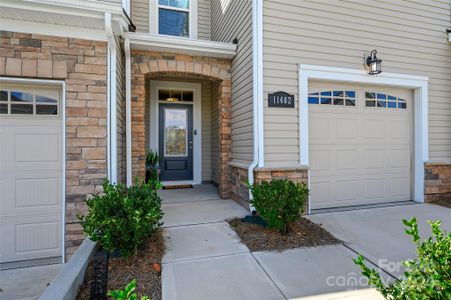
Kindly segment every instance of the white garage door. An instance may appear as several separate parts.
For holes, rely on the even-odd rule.
[[[309,88],[309,152],[311,168],[310,178],[311,194],[310,202],[312,209],[374,204],[411,200],[411,137],[412,91],[400,89],[371,86],[362,86],[314,82]]]
[[[62,162],[63,158],[62,147],[62,119],[60,113],[60,91],[49,88],[28,85],[23,86],[0,83],[0,223],[0,264],[9,265],[13,262],[36,259],[45,259],[61,257],[61,240]]]

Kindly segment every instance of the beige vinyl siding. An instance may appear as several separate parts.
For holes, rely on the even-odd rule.
[[[210,40],[211,38],[211,19],[210,4],[210,0],[198,0],[198,39],[206,40]]]
[[[220,168],[219,159],[219,119],[218,121],[219,113],[218,109],[219,91],[219,84],[215,83],[211,83],[211,97],[210,95],[211,102],[211,127],[210,131],[211,135],[211,167],[212,165],[211,172],[211,180],[219,185],[219,166]]]
[[[133,22],[137,28],[136,30],[140,32],[149,32],[149,20],[150,16],[149,11],[149,1],[158,1],[156,0],[132,0],[132,11],[131,13]],[[211,21],[210,10],[210,0],[197,0],[198,10],[197,8],[198,22],[198,39],[206,40],[210,40],[210,25]]]
[[[363,70],[363,53],[377,48],[379,57],[383,60],[382,67],[383,71],[429,77],[429,137],[431,161],[451,161],[451,103],[450,99],[451,87],[451,46],[447,41],[446,29],[450,26],[450,14],[449,1],[422,1],[418,0],[400,1],[363,1],[355,0],[318,2],[320,1],[266,0],[264,6],[264,100],[270,92],[283,90],[296,95],[298,101],[298,82],[297,63],[347,68]],[[297,165],[299,160],[298,123],[297,102],[295,109],[270,109],[265,106],[265,166]]]
[[[139,32],[149,32],[149,0],[131,0],[131,17],[133,22],[136,27],[136,31]]]
[[[253,86],[252,41],[252,0],[231,0],[227,1],[213,0],[211,2],[212,25],[211,36],[213,41],[232,42],[236,37],[238,40],[238,45],[237,54],[232,63],[232,157],[234,162],[245,164],[249,164],[252,160],[253,156],[253,118],[252,114]]]
[[[117,181],[124,183],[126,182],[126,150],[125,107],[125,56],[123,47],[121,41],[121,37],[116,37],[115,39],[117,51],[116,60],[116,93],[117,115]]]

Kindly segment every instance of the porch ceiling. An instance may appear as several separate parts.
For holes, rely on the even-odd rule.
[[[144,33],[126,33],[124,37],[129,38],[132,49],[143,50],[157,51],[161,52],[178,53],[194,55],[232,59],[236,54],[237,46],[234,44],[203,40],[183,38],[167,36],[155,35]]]

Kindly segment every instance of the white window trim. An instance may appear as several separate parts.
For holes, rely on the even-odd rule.
[[[163,185],[195,184],[196,185],[202,183],[202,123],[201,116],[202,118],[201,109],[201,83],[196,83],[176,82],[170,81],[150,81],[150,138],[149,136],[151,150],[158,152],[159,146],[159,127],[158,106],[160,102],[158,99],[157,91],[162,88],[167,89],[193,90],[193,131],[196,130],[197,134],[193,136],[193,145],[194,149],[193,154],[193,181],[170,181],[162,182]],[[190,102],[183,102],[184,106]]]
[[[190,0],[189,6],[189,10],[183,9],[175,9],[173,10],[188,11],[189,15],[189,37],[178,37],[180,38],[184,38],[197,39],[198,35],[198,0]],[[149,30],[150,34],[154,34],[159,35],[158,29],[159,27],[158,0],[149,0]],[[165,36],[167,35],[162,35]]]
[[[66,114],[65,110],[66,106],[66,97],[65,99],[66,88],[65,81],[55,80],[27,79],[23,78],[19,78],[1,77],[0,82],[24,84],[38,84],[48,86],[56,86],[60,88],[61,92],[59,105],[60,113],[58,117],[62,118],[62,134],[63,138],[62,145],[62,151],[61,176],[62,180],[61,189],[61,252],[62,263],[65,264],[65,236],[66,208],[66,184],[65,186],[66,178]]]
[[[299,119],[299,140],[300,144],[299,161],[301,165],[309,165],[309,121],[308,100],[309,80],[324,80],[340,82],[350,82],[360,84],[366,84],[407,88],[414,90],[414,101],[413,105],[414,115],[413,125],[414,141],[414,165],[413,169],[414,177],[413,200],[420,202],[424,202],[424,163],[428,161],[429,157],[428,132],[428,77],[391,73],[382,73],[378,75],[368,75],[366,71],[360,70],[349,69],[300,64],[298,67]]]

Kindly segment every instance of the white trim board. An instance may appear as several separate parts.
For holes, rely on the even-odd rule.
[[[193,181],[183,181],[183,184],[202,184],[202,126],[201,97],[201,83],[192,83],[169,81],[157,81],[151,80],[150,83],[150,138],[149,136],[150,144],[150,149],[158,152],[159,146],[159,125],[158,106],[159,102],[157,99],[157,92],[159,88],[188,90],[193,91],[193,130],[197,130],[197,135],[193,135]],[[191,103],[180,103],[186,105]],[[177,183],[182,185],[181,181]],[[200,151],[196,151],[197,148]]]
[[[299,64],[298,69],[299,117],[299,141],[300,145],[299,158],[300,165],[309,165],[309,130],[308,93],[310,80],[323,80],[341,82],[399,87],[412,89],[414,92],[414,118],[413,122],[414,144],[414,158],[413,175],[414,179],[413,200],[420,202],[424,202],[424,163],[428,161],[429,157],[428,134],[428,77],[391,73],[382,73],[378,75],[368,75],[366,71],[360,70],[349,69]]]
[[[62,37],[75,38],[99,41],[107,41],[107,36],[105,30],[95,29],[82,28],[70,26],[59,25],[17,20],[8,19],[0,18],[0,22],[2,23],[2,30],[7,31],[26,33],[35,34],[44,34],[51,36],[58,36]]]
[[[66,171],[66,111],[66,97],[65,99],[66,88],[65,81],[57,80],[28,79],[24,78],[20,78],[0,77],[0,82],[15,83],[23,84],[24,83],[30,83],[38,85],[51,86],[57,86],[61,88],[61,105],[60,105],[62,121],[62,133],[63,137],[62,146],[62,175],[61,173],[62,183],[61,189],[62,193],[61,204],[62,205],[61,210],[61,243],[62,247],[61,251],[62,263],[65,263],[65,237],[66,207],[65,209],[66,199],[65,195],[66,191],[66,175],[65,177]]]
[[[134,33],[124,33],[124,37],[129,39],[133,49],[158,51],[174,53],[183,53],[191,55],[195,55],[226,58],[233,58],[236,54],[237,45],[230,43],[202,40],[153,34],[132,32]]]

